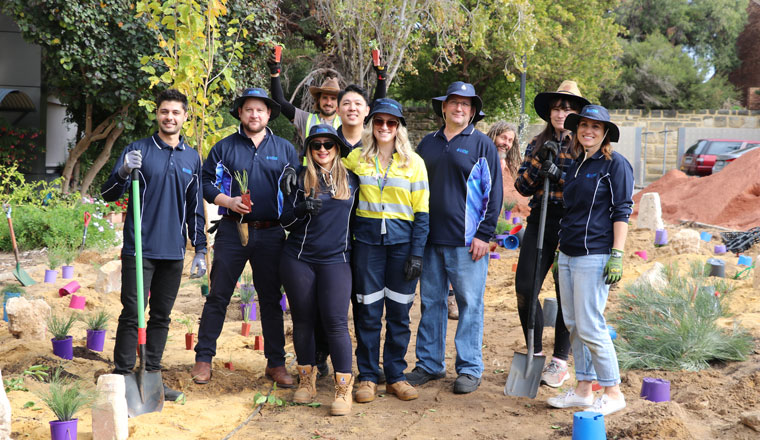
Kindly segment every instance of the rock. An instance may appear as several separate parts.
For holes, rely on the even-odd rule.
[[[113,260],[105,264],[99,268],[97,278],[95,284],[95,291],[102,293],[120,292],[121,288],[121,260]]]
[[[125,380],[123,375],[117,374],[105,374],[98,377],[97,384],[98,397],[92,410],[92,418],[93,440],[126,440],[129,434],[128,425],[128,410],[125,392]]]
[[[7,313],[9,320],[9,331],[16,339],[46,340],[47,320],[51,312],[50,306],[42,299],[37,299],[30,301],[23,297],[10,298],[6,304]]]
[[[0,386],[0,440],[10,440],[11,428],[11,407],[3,386]],[[0,370],[0,384],[2,384],[2,373]]]
[[[743,424],[756,431],[760,433],[760,411],[749,411],[741,414],[740,419]]]
[[[676,254],[698,253],[701,240],[699,231],[691,229],[683,229],[674,235],[669,243],[671,247]]]
[[[664,224],[662,218],[662,214],[659,194],[655,192],[643,194],[641,197],[637,220],[637,228],[642,229],[646,228],[652,230],[664,229]]]
[[[664,265],[658,262],[655,262],[652,267],[641,274],[634,282],[634,284],[647,283],[657,290],[664,289],[667,285],[667,281],[664,270],[665,269]]]

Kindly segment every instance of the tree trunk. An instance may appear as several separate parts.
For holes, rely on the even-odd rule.
[[[89,196],[89,188],[97,174],[108,161],[110,157],[113,145],[123,132],[124,128],[124,124],[120,124],[109,133],[103,149],[95,160],[90,168],[82,179],[80,192],[82,196]]]

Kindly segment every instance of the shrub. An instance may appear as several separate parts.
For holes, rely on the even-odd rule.
[[[36,161],[41,150],[37,143],[42,132],[31,128],[21,128],[11,126],[0,118],[0,164],[7,166],[15,164],[20,168],[26,171],[31,169],[32,162]]]
[[[72,420],[77,412],[81,409],[91,404],[95,401],[97,394],[94,389],[85,387],[83,382],[64,377],[61,368],[57,368],[51,376],[49,386],[47,390],[38,393],[40,399],[44,402],[60,421],[65,421]]]

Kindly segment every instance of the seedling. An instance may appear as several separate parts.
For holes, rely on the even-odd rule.
[[[189,317],[185,317],[187,318],[181,318],[177,319],[177,322],[186,326],[186,333],[189,334],[193,334],[194,332],[194,328],[195,320]]]
[[[283,407],[286,404],[283,400],[276,396],[277,386],[275,382],[271,391],[269,395],[265,395],[259,392],[258,391],[254,397],[254,405],[262,405],[266,404]]]
[[[102,309],[90,314],[85,316],[80,319],[86,324],[88,330],[106,330],[108,321],[112,316],[103,309]]]
[[[67,338],[72,327],[78,319],[77,315],[72,314],[65,318],[56,314],[52,314],[47,321],[47,328],[53,335],[56,340],[62,340]]]
[[[53,372],[48,389],[37,394],[41,399],[55,415],[59,421],[65,421],[72,420],[76,412],[90,404],[94,401],[97,395],[95,390],[90,388],[85,388],[82,382],[65,378],[61,375],[62,369],[58,368]]]

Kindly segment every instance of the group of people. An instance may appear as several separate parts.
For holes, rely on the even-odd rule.
[[[526,323],[535,269],[545,276],[554,261],[560,307],[554,356],[541,377],[548,385],[559,386],[567,377],[567,359],[572,345],[578,382],[576,389],[548,401],[554,407],[599,405],[608,413],[624,406],[615,353],[602,317],[609,284],[619,279],[633,184],[630,164],[610,147],[620,134],[603,107],[588,104],[571,81],[557,91],[536,96],[536,110],[548,125],[530,144],[521,164],[514,125],[497,122],[486,135],[474,127],[484,117],[482,101],[471,84],[455,81],[431,105],[444,124],[414,147],[410,144],[402,104],[385,96],[385,68],[375,65],[378,81],[373,102],[359,85],[341,89],[333,79],[309,90],[315,98],[315,113],[304,112],[286,101],[279,82],[280,64],[270,59],[271,96],[262,88],[247,88],[234,101],[230,113],[241,122],[237,131],[214,145],[203,163],[179,133],[187,115],[187,99],[175,89],[162,92],[157,99],[158,132],[126,147],[102,191],[105,200],[118,200],[127,189],[132,171],[137,169],[142,196],[144,292],[151,291],[146,350],[146,369],[159,370],[173,305],[179,287],[187,238],[195,247],[192,276],[205,274],[206,235],[201,197],[217,206],[222,217],[215,234],[213,260],[209,276],[210,291],[203,308],[191,377],[199,385],[212,378],[211,363],[236,281],[249,263],[260,306],[267,377],[286,389],[297,384],[285,365],[285,342],[281,292],[283,286],[291,309],[298,382],[292,401],[307,404],[317,396],[317,376],[330,374],[325,359],[331,358],[335,388],[332,415],[349,415],[354,401],[365,404],[376,399],[378,383],[386,382],[385,392],[405,401],[418,398],[416,386],[445,377],[446,326],[451,301],[458,309],[454,393],[473,393],[480,385],[484,369],[482,351],[485,289],[489,250],[502,205],[502,173],[510,173],[520,194],[534,197],[518,265],[516,286],[521,323]],[[130,198],[122,254],[122,305],[114,353],[115,373],[128,374],[134,366],[137,331],[133,208]],[[542,268],[533,268],[542,179],[552,180]],[[291,143],[275,135],[267,124],[281,113],[293,122],[304,142],[302,159]],[[411,334],[409,313],[416,296],[418,279],[421,311],[416,344],[416,365],[408,373],[405,358]],[[349,303],[352,308],[358,378],[354,376],[352,344],[348,327]],[[591,383],[594,379],[606,388],[600,402],[592,402]],[[541,325],[536,325],[536,353],[541,355]],[[245,189],[235,177],[244,171],[248,175]],[[166,399],[173,400],[179,393],[164,386]],[[552,151],[549,140],[556,140],[560,151]],[[380,339],[385,316],[385,337]]]

